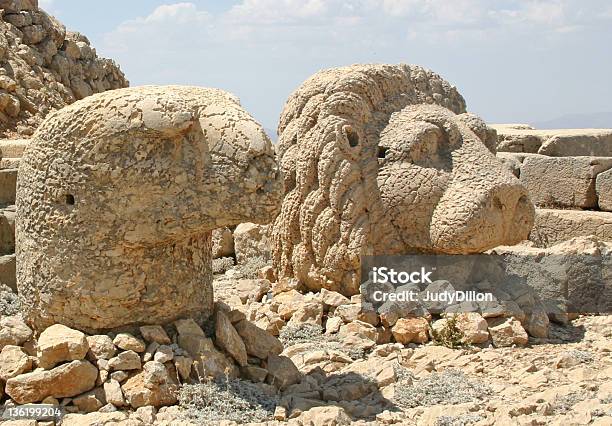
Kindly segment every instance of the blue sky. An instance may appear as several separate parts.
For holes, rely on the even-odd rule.
[[[457,86],[466,99],[469,109],[491,122],[538,122],[568,114],[612,111],[612,0],[250,0],[228,1],[115,0],[95,1],[69,0],[39,0],[43,8],[60,19],[68,28],[86,34],[100,55],[116,59],[133,85],[152,84],[189,84],[221,88],[237,94],[246,108],[268,128],[274,129],[286,98],[307,77],[322,68],[363,62],[412,63],[432,69]]]

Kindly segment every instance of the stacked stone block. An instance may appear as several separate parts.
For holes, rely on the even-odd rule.
[[[535,224],[529,238],[539,246],[546,247],[575,237],[593,235],[605,241],[612,241],[612,129],[583,129],[537,130],[525,125],[493,125],[498,134],[497,155],[520,180],[529,192],[531,199],[537,207]]]

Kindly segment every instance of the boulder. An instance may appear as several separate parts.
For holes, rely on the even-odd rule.
[[[21,347],[9,345],[5,345],[0,354],[0,381],[5,382],[9,379],[18,375],[30,372],[32,369],[32,359],[24,351]]]
[[[146,347],[145,342],[138,338],[128,333],[119,333],[113,340],[114,345],[123,350],[128,351],[132,351],[140,353],[145,351]]]
[[[215,327],[216,343],[234,358],[239,365],[243,367],[247,365],[247,353],[245,345],[240,336],[226,315],[221,311],[217,311],[215,321]]]
[[[135,352],[130,350],[121,352],[116,356],[112,358],[108,361],[108,366],[111,371],[124,370],[139,370],[141,367],[141,361],[140,356]]]
[[[7,345],[21,346],[33,336],[33,332],[25,323],[22,319],[16,316],[8,316],[0,318],[0,349]]]
[[[528,342],[528,337],[527,333],[522,326],[520,322],[512,317],[508,318],[491,318],[487,319],[489,330],[493,344],[497,347],[514,346],[512,345],[525,346]]]
[[[472,344],[480,344],[489,341],[488,322],[478,313],[472,312],[453,314],[456,321],[456,326],[461,332],[463,334],[465,343]]]
[[[117,350],[112,340],[109,336],[105,335],[94,335],[92,336],[88,336],[86,337],[89,348],[89,359],[94,360],[103,359],[108,360],[115,356]]]
[[[301,414],[298,418],[301,425],[306,426],[347,426],[352,424],[352,420],[346,413],[342,407],[332,406],[317,406],[309,409]]]
[[[426,343],[429,339],[429,322],[424,318],[400,318],[391,329],[393,335],[396,341],[403,344],[414,343]]]
[[[19,375],[9,379],[6,383],[5,391],[13,400],[19,404],[27,404],[41,401],[45,398],[51,396],[57,398],[72,397],[83,393],[94,388],[98,374],[98,369],[87,361],[81,360],[76,360],[56,367],[50,370],[37,370],[33,372]]]
[[[88,342],[84,333],[70,328],[60,324],[56,324],[49,327],[42,332],[39,337],[37,347],[38,365],[46,369],[50,369],[59,363],[64,361],[81,360],[85,357],[89,349]]]
[[[174,357],[174,353],[173,349],[169,346],[165,345],[160,345],[155,352],[153,359],[155,361],[162,363],[162,364],[171,361]]]
[[[150,325],[146,326],[141,326],[139,329],[145,341],[150,342],[155,342],[161,345],[167,345],[171,343],[171,341],[163,327],[156,325]]]
[[[212,232],[212,255],[213,259],[225,257],[230,257],[234,255],[234,243],[232,231],[227,227],[215,229]]]
[[[236,330],[244,342],[246,350],[248,354],[265,360],[270,354],[280,354],[283,349],[283,345],[277,338],[253,324],[247,320],[242,320],[234,325]]]
[[[236,282],[235,288],[243,304],[251,302],[259,302],[266,293],[270,290],[271,286],[270,281],[263,279],[243,279]]]
[[[271,256],[270,251],[270,245],[267,234],[269,226],[252,223],[240,223],[235,229],[233,234],[234,240],[234,247],[236,258],[238,264],[243,264],[249,259],[259,257],[266,261],[270,260]]]
[[[171,377],[166,373],[160,370],[158,365],[151,367],[148,362],[145,366],[145,370],[129,378],[121,387],[125,399],[130,406],[135,409],[146,406],[152,406],[156,407],[172,405],[176,403],[177,399],[175,395],[177,388],[176,384],[172,382]],[[166,371],[161,363],[161,369]]]
[[[106,397],[104,389],[98,387],[76,397],[72,401],[73,405],[77,407],[80,412],[88,413],[97,411],[101,408],[106,404]]]
[[[267,359],[266,366],[268,373],[267,382],[272,385],[273,385],[282,390],[293,384],[297,383],[301,380],[302,375],[291,359],[285,356],[279,356],[274,354],[270,354]]]

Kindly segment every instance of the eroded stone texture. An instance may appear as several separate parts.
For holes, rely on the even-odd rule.
[[[465,112],[465,102],[456,89],[434,73],[413,65],[357,65],[322,71],[307,80],[287,101],[279,126],[278,156],[284,173],[285,193],[281,212],[275,221],[271,233],[274,263],[280,277],[296,277],[312,290],[326,288],[346,294],[358,293],[360,256],[367,254],[403,254],[413,252],[431,252],[455,254],[478,253],[501,244],[512,244],[526,238],[533,223],[534,210],[524,188],[487,147],[495,136],[479,118]]]
[[[206,317],[212,312],[211,229],[245,222],[265,222],[271,220],[278,211],[281,183],[270,141],[259,124],[252,119],[234,96],[216,89],[174,86],[163,87],[149,86],[113,91],[91,96],[50,115],[38,129],[20,167],[17,201],[18,221],[16,228],[19,290],[26,301],[24,309],[30,323],[40,329],[54,323],[60,323],[89,332],[112,329],[127,325],[164,324],[184,316]]]
[[[67,31],[64,25],[38,7],[37,0],[2,0],[0,4],[0,9],[4,9],[0,19],[0,133],[2,137],[28,136],[32,134],[47,114],[92,94],[128,86],[128,82],[116,63],[111,60],[98,57],[95,50],[85,36],[76,32]]]

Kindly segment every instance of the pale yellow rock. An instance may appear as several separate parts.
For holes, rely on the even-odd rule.
[[[403,344],[414,343],[426,343],[429,339],[429,324],[427,320],[423,318],[400,318],[391,329],[393,335],[396,341]]]
[[[16,316],[8,316],[0,318],[0,349],[7,345],[21,346],[32,337],[33,333],[32,331],[25,323],[22,319]]]
[[[115,380],[111,380],[103,385],[105,396],[107,402],[112,404],[117,407],[121,407],[127,404],[124,399],[122,390],[119,382]]]
[[[119,333],[113,340],[114,345],[123,350],[128,351],[140,352],[144,352],[146,348],[146,344],[140,339],[128,333]]]
[[[49,396],[59,398],[76,396],[93,388],[99,371],[88,361],[80,361],[76,360],[69,363],[58,366],[48,371],[40,370],[20,375],[10,379],[6,382],[5,392],[14,400],[20,404],[32,403],[40,401]]]
[[[156,325],[152,325],[148,326],[141,326],[139,329],[144,339],[148,342],[155,342],[161,345],[167,345],[171,343],[171,341],[163,327]]]
[[[215,320],[215,327],[216,341],[217,345],[223,349],[233,357],[240,366],[247,366],[247,353],[245,345],[242,339],[228,318],[222,311],[218,311]]]
[[[84,333],[70,328],[60,324],[56,324],[49,327],[42,332],[38,338],[37,353],[39,366],[48,369],[52,368],[57,364],[64,361],[81,360],[85,357],[89,348],[88,342]]]
[[[89,353],[92,360],[104,359],[108,360],[115,356],[117,350],[112,340],[109,336],[105,335],[95,335],[86,337],[89,348]]]
[[[522,326],[521,323],[512,317],[508,318],[491,318],[487,319],[489,330],[493,343],[496,347],[513,346],[511,345],[523,346],[528,343],[528,337],[527,333]]]
[[[139,356],[135,351],[127,351],[121,352],[115,357],[111,358],[108,362],[108,366],[111,371],[124,370],[137,370],[141,368],[141,360]]]
[[[236,330],[244,342],[246,350],[249,355],[255,356],[261,359],[266,359],[269,354],[280,354],[283,349],[283,345],[276,337],[246,320],[242,320],[234,325]]]
[[[0,380],[4,382],[11,378],[27,372],[31,371],[32,367],[32,359],[24,352],[22,348],[17,346],[7,345],[2,350],[0,354]]]

